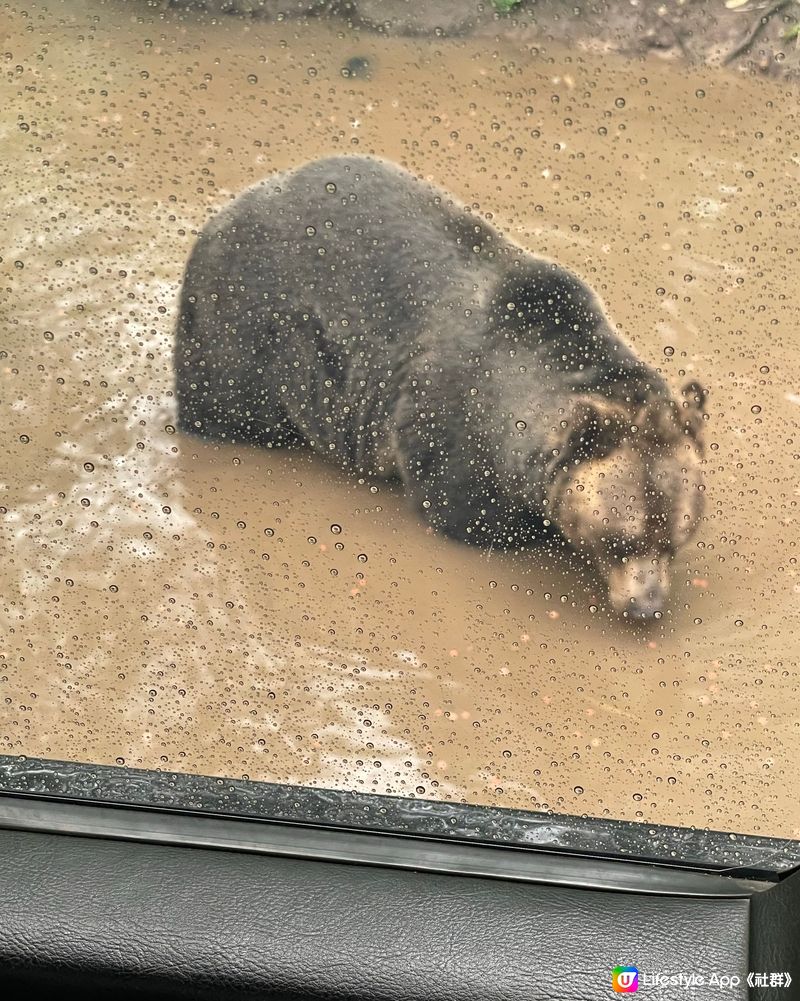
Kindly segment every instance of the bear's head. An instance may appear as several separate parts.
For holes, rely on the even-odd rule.
[[[669,567],[675,553],[694,533],[703,509],[702,458],[702,426],[706,391],[693,381],[683,387],[680,402],[660,395],[633,410],[601,395],[577,395],[556,436],[547,500],[550,520],[570,545],[593,562],[607,584],[609,603],[615,612],[636,619],[658,618],[666,603],[669,590]]]

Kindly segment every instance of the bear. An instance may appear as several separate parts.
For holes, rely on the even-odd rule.
[[[696,529],[702,513],[703,427],[706,391],[692,380],[674,397],[664,378],[615,333],[599,299],[584,281],[558,263],[525,250],[445,191],[380,157],[349,155],[324,158],[267,178],[244,191],[205,225],[190,254],[181,288],[174,356],[179,426],[183,431],[221,441],[310,448],[363,482],[398,478],[421,517],[436,531],[470,545],[508,549],[558,546],[599,573],[612,611],[635,621],[661,617],[668,600],[671,559]]]

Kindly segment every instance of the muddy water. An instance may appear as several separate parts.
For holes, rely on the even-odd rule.
[[[132,4],[52,3],[8,14],[1,125],[4,156],[0,317],[2,566],[0,751],[26,754],[800,837],[797,521],[800,384],[796,323],[800,171],[796,95],[766,84],[552,50],[537,53],[505,41],[411,43],[349,34],[339,26],[186,21]],[[485,554],[429,535],[391,485],[374,494],[307,455],[211,446],[176,434],[169,355],[181,269],[199,226],[238,190],[271,171],[341,150],[379,153],[443,184],[529,248],[556,257],[595,285],[624,334],[677,385],[690,373],[711,389],[706,517],[697,538],[676,560],[673,608],[653,630],[627,628],[611,619],[572,569],[530,555]],[[340,67],[354,55],[370,59],[372,78],[344,78]]]

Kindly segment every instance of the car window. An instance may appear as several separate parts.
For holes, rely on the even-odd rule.
[[[797,458],[800,410],[794,296],[798,276],[796,85],[791,81],[795,11],[722,68],[703,64],[715,41],[733,51],[746,24],[724,19],[726,38],[709,40],[707,53],[687,26],[613,22],[604,27],[607,52],[556,22],[538,24],[528,4],[417,21],[407,5],[362,4],[361,15],[78,0],[7,11],[2,189],[2,561],[1,751],[9,756],[797,839]]]

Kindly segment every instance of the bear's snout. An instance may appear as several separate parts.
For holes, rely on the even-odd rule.
[[[652,619],[662,612],[667,602],[669,590],[669,558],[662,556],[635,557],[611,566],[607,573],[609,602],[616,613],[635,619]]]

